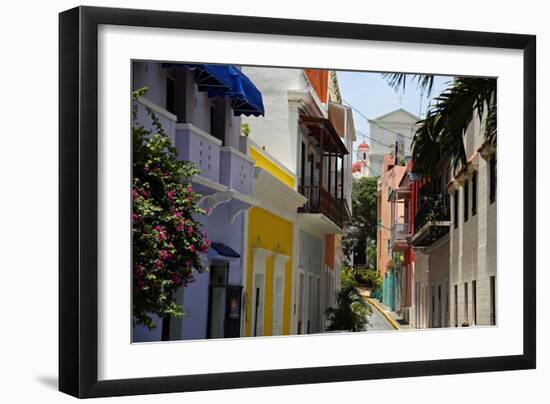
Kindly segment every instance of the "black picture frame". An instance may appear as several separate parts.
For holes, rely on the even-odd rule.
[[[79,398],[283,385],[482,372],[536,368],[536,86],[536,36],[528,35],[312,21],[160,11],[88,7],[78,7],[61,13],[59,17],[59,233],[59,390]],[[523,353],[519,355],[473,358],[290,369],[98,381],[98,175],[98,65],[98,28],[100,24],[318,37],[378,41],[518,49],[524,51],[523,99],[523,201]]]

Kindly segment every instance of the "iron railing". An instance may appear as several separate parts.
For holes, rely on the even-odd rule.
[[[410,225],[407,223],[395,223],[392,225],[391,232],[391,245],[393,246],[396,241],[404,241],[406,242],[410,232]]]
[[[320,213],[325,215],[328,217],[340,227],[343,227],[344,217],[344,207],[342,201],[337,199],[321,186],[317,185],[304,185],[299,187],[299,192],[309,200],[298,210],[301,213]]]
[[[426,195],[421,198],[421,203],[419,209],[414,218],[414,231],[416,233],[429,222],[442,222],[450,221],[450,204],[449,195],[437,194],[435,195]]]

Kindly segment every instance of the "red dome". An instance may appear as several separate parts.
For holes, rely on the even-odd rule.
[[[369,149],[369,145],[365,142],[362,142],[358,147],[358,149]]]

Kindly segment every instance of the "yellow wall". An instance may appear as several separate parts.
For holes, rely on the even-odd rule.
[[[265,156],[259,151],[252,147],[250,147],[250,157],[255,160],[255,166],[260,167],[264,169],[274,176],[290,188],[294,189],[295,181],[292,175],[289,174],[284,170]]]
[[[253,248],[261,248],[292,257],[293,224],[261,208],[255,207],[249,210],[248,245],[246,293],[246,299],[245,336],[251,336],[251,328],[253,297],[252,285],[253,277]],[[266,263],[264,306],[264,335],[272,335],[272,301],[274,280],[273,275],[273,256],[269,256]],[[285,265],[285,279],[283,313],[283,334],[288,335],[290,331],[292,295],[292,258]]]

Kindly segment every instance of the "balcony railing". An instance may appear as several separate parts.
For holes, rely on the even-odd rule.
[[[254,161],[247,156],[233,148],[229,147],[222,147],[220,153],[220,183],[243,194],[248,195],[252,195],[252,182]]]
[[[412,244],[418,246],[428,246],[432,244],[448,233],[450,224],[450,212],[449,195],[439,195],[425,195],[419,209],[414,218],[414,234],[412,240]]]
[[[399,246],[407,246],[407,238],[410,234],[410,225],[407,223],[394,223],[391,229],[391,244],[393,249],[399,250]]]
[[[206,132],[190,124],[176,124],[176,139],[175,143],[179,159],[194,162],[200,171],[200,175],[214,182],[219,182],[220,174],[220,155],[221,141],[215,138]]]
[[[299,186],[299,192],[309,200],[299,209],[299,213],[319,213],[323,214],[329,218],[340,227],[343,228],[344,216],[344,207],[341,201],[332,196],[329,192],[322,187],[317,185],[311,185],[307,186]]]

